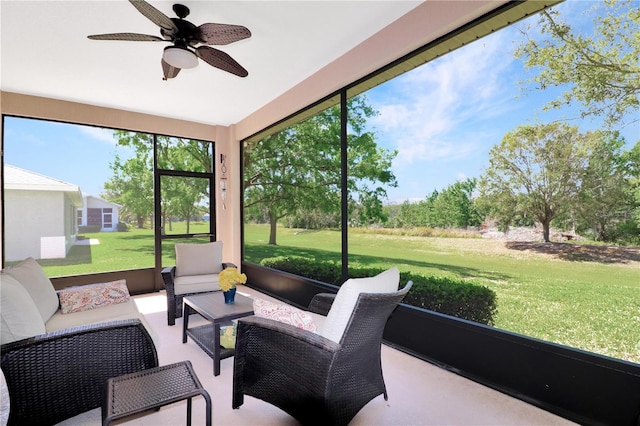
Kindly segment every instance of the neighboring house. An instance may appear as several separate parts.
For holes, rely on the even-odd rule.
[[[116,231],[119,220],[119,210],[122,205],[106,201],[100,198],[88,195],[84,197],[84,203],[81,209],[78,209],[77,214],[77,222],[78,226],[100,226],[100,231],[105,232]]]
[[[30,257],[38,259],[64,258],[75,241],[77,233],[76,218],[77,209],[82,207],[83,201],[79,186],[6,164],[4,168],[5,261],[15,261]]]

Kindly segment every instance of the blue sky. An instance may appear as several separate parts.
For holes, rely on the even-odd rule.
[[[108,164],[117,152],[111,130],[39,120],[5,117],[4,137],[5,141],[5,163],[67,182],[78,185],[84,194],[98,196],[103,192],[103,184],[112,174]],[[116,148],[123,155],[127,155],[127,150],[123,148]]]
[[[578,116],[575,109],[545,113],[541,107],[559,93],[531,91],[523,95],[519,83],[527,77],[522,65],[513,57],[516,41],[522,39],[518,29],[525,23],[519,23],[460,49],[367,92],[369,103],[381,113],[370,124],[375,129],[379,145],[389,149],[398,149],[399,153],[392,165],[400,186],[388,190],[389,202],[423,199],[435,189],[441,190],[459,179],[480,176],[488,163],[488,152],[508,132],[520,125],[551,121],[562,117],[569,118]],[[5,163],[79,185],[85,194],[99,196],[103,191],[103,184],[111,175],[108,163],[117,151],[110,130],[34,120],[9,118],[5,122]],[[569,1],[560,5],[564,16],[571,16],[572,22],[585,21],[582,11],[594,5],[592,1]],[[620,130],[630,147],[640,139],[640,120]],[[575,120],[570,124],[579,125],[581,132],[599,128],[600,122]],[[127,149],[117,148],[125,158],[128,154]],[[53,153],[50,148],[52,141],[56,149]]]
[[[440,190],[452,184],[457,180],[480,176],[488,163],[488,151],[500,142],[505,134],[520,125],[549,122],[562,118],[574,118],[580,116],[576,108],[546,112],[542,108],[547,101],[557,98],[562,90],[522,91],[519,82],[526,80],[527,73],[519,60],[514,58],[513,52],[523,37],[519,31],[527,24],[535,24],[539,18],[534,17],[460,48],[454,52],[403,75],[367,92],[370,104],[381,113],[372,123],[381,146],[400,151],[393,163],[393,170],[398,180],[398,188],[388,189],[389,201],[394,202],[423,199],[436,189]],[[592,27],[591,20],[582,13],[596,3],[589,1],[568,1],[559,6],[563,17],[571,16],[571,24]],[[636,123],[619,129],[630,147],[640,139],[640,113],[635,111]],[[569,125],[578,125],[581,132],[601,128],[601,122],[588,120],[570,120]]]

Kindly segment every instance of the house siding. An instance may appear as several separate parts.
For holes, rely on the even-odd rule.
[[[81,215],[81,226],[99,226],[101,232],[106,232],[117,231],[117,226],[119,222],[119,211],[120,205],[106,201],[102,199],[92,196],[86,196],[84,199],[84,203]],[[111,219],[110,224],[106,219],[107,215],[111,215]]]
[[[5,213],[6,253],[5,260],[10,261],[15,261],[30,257],[38,259],[43,258],[52,258],[65,257],[67,249],[67,235],[65,231],[66,224],[65,215],[65,196],[62,192],[5,190]]]

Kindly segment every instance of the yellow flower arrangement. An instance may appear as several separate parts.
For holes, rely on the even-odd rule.
[[[236,267],[229,267],[221,271],[219,275],[219,283],[220,287],[223,291],[227,291],[233,288],[237,285],[246,283],[247,278],[244,273],[239,273]]]

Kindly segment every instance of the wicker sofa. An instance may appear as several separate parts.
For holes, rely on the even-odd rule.
[[[106,378],[157,366],[158,362],[154,341],[156,337],[129,295],[124,281],[74,287],[57,292],[37,262],[30,258],[0,272],[1,361],[0,366],[5,377],[9,396],[9,424],[53,424],[100,406],[102,387]],[[3,398],[3,410],[7,400]]]
[[[381,347],[383,330],[389,316],[411,288],[411,281],[402,290],[397,291],[399,276],[396,268],[385,272],[387,281],[395,281],[395,285],[386,289],[369,289],[369,283],[379,277],[347,281],[336,295],[321,294],[314,296],[308,311],[326,316],[318,333],[278,321],[258,316],[243,318],[238,321],[234,365],[232,408],[238,408],[244,403],[244,395],[249,395],[266,401],[284,410],[303,424],[346,425],[372,399],[381,394],[388,399],[381,366]]]
[[[54,332],[2,345],[0,366],[5,377],[10,399],[9,425],[45,425],[54,424],[101,406],[103,387],[107,379],[129,373],[159,366],[155,345],[145,326],[137,318],[82,326]]]
[[[33,258],[28,258],[12,267],[6,268],[0,271],[0,299],[2,303],[0,313],[2,324],[1,344],[4,344],[54,331],[63,330],[74,327],[108,321],[131,319],[138,319],[147,329],[152,338],[156,340],[155,334],[147,323],[143,315],[139,312],[135,303],[130,297],[125,280],[66,288],[57,292],[40,265]]]

